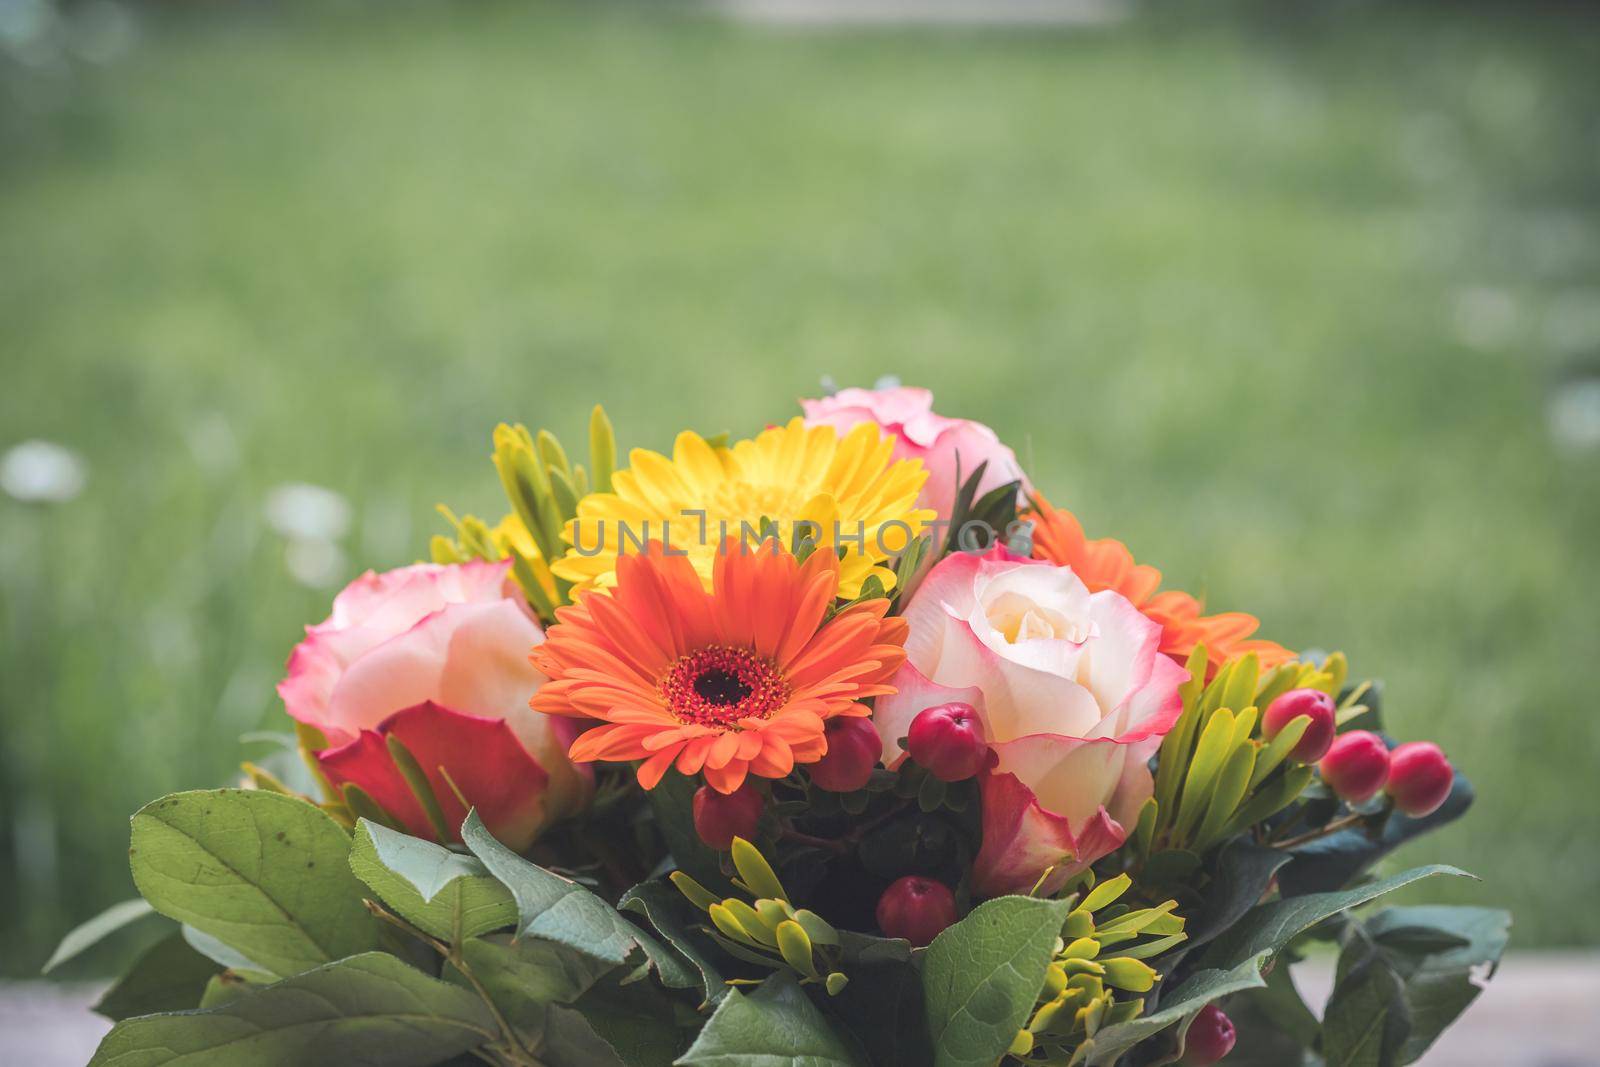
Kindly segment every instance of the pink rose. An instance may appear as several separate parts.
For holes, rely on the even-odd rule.
[[[277,688],[291,716],[323,731],[331,745],[316,756],[331,785],[357,784],[416,836],[436,836],[389,754],[388,738],[401,742],[423,767],[453,833],[466,815],[463,796],[500,840],[515,848],[525,848],[548,822],[581,808],[592,790],[592,770],[574,766],[564,755],[573,737],[564,721],[533,712],[527,702],[546,678],[531,665],[529,654],[545,637],[508,574],[510,563],[478,561],[455,565],[420,564],[359,577],[336,596],[330,618],[308,630],[289,658],[287,676]]]
[[[940,416],[932,412],[933,393],[923,388],[902,387],[879,390],[848,388],[826,398],[801,401],[807,425],[831,425],[842,433],[862,422],[873,422],[896,437],[894,459],[920,459],[930,474],[919,499],[921,506],[933,508],[941,519],[949,520],[961,482],[967,480],[980,464],[988,463],[977,496],[1019,478],[1027,489],[1027,483],[1012,450],[1001,443],[992,429],[980,423]]]
[[[892,681],[898,692],[878,699],[874,715],[891,766],[905,757],[898,743],[923,708],[960,700],[976,708],[992,753],[990,769],[982,775],[983,841],[975,863],[976,888],[985,895],[1028,891],[1048,868],[1055,867],[1044,887],[1050,890],[1122,844],[1154,786],[1147,763],[1181,711],[1180,687],[1187,671],[1159,651],[1162,630],[1117,592],[1091,593],[1069,568],[1016,557],[999,548],[983,556],[955,553],[938,563],[906,608],[908,660]]]

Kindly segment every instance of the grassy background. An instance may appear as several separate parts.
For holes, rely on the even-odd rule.
[[[39,436],[79,449],[91,469],[84,496],[54,508],[0,500],[0,927],[6,971],[30,971],[66,926],[132,890],[122,861],[128,813],[162,791],[221,782],[240,757],[239,734],[282,719],[271,688],[302,623],[322,618],[331,592],[294,585],[261,504],[272,485],[305,480],[343,492],[356,509],[345,574],[422,554],[436,501],[490,511],[497,496],[487,437],[497,419],[524,420],[579,437],[589,403],[605,401],[626,443],[663,446],[679,425],[746,432],[787,416],[824,374],[861,384],[888,372],[935,388],[943,412],[985,419],[1015,444],[1040,486],[1220,608],[1254,610],[1286,644],[1344,646],[1359,672],[1385,677],[1396,732],[1438,738],[1482,789],[1476,815],[1408,855],[1462,861],[1486,880],[1433,893],[1513,904],[1520,945],[1600,942],[1593,667],[1600,640],[1600,456],[1553,443],[1545,407],[1575,365],[1600,353],[1600,161],[1594,105],[1600,38],[1576,11],[1368,7],[1200,21],[1161,10],[1108,29],[1072,32],[781,32],[659,12],[470,6],[156,17],[133,54],[87,78],[64,105],[12,124],[0,169],[0,446]]]

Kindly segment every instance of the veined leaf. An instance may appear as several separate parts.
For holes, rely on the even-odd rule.
[[[668,985],[685,989],[698,981],[681,956],[671,951],[587,889],[523,859],[493,837],[473,810],[462,825],[462,838],[467,847],[511,893],[518,910],[517,937],[535,936],[568,946],[601,961],[619,965],[626,962],[636,947],[642,951]]]
[[[475,857],[458,854],[438,845],[363,820],[356,826],[349,866],[390,908],[425,932],[452,945],[493,930],[515,926],[519,915],[510,891]]]
[[[1004,1053],[1029,1014],[1042,987],[1055,944],[1072,902],[1011,896],[987,901],[958,923],[939,934],[925,952],[923,978],[928,1025],[937,1067],[989,1067]]]
[[[730,991],[689,1049],[676,1063],[682,1067],[866,1067],[866,1061],[852,1043],[815,1007],[789,974],[785,972],[768,977],[752,994]]]
[[[314,804],[261,790],[222,789],[174,794],[148,805],[133,816],[130,854],[133,877],[142,894],[159,912],[215,937],[273,975],[286,976],[378,946],[376,921],[362,905],[363,889],[348,867],[350,835]]]
[[[211,1009],[139,1017],[118,1023],[100,1044],[90,1067],[204,1067],[225,1062],[230,1067],[281,1067],[285,1064],[334,1064],[381,1063],[388,1067],[426,1067],[499,1038],[499,1032],[486,1005],[471,993],[418,972],[392,956],[374,951],[322,966]]]

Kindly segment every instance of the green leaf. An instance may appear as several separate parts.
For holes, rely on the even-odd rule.
[[[159,912],[213,936],[274,975],[286,976],[378,946],[377,922],[362,905],[363,889],[348,867],[349,835],[328,815],[309,802],[262,790],[223,789],[172,794],[141,809],[132,819],[131,869],[140,892]]]
[[[625,984],[609,976],[591,989],[574,1005],[591,1031],[602,1039],[616,1061],[629,1067],[668,1067],[688,1048],[688,1035],[680,1024],[681,1004],[668,997],[659,987],[649,983],[631,982]],[[612,1062],[597,1058],[593,1060],[577,1060],[569,1067],[608,1067]],[[703,1020],[690,1015],[691,1025],[698,1028]],[[565,1009],[551,1008],[553,1022]],[[555,1063],[555,1058],[548,1050],[546,1054]]]
[[[1242,920],[1213,942],[1202,958],[1202,965],[1227,969],[1242,961],[1259,958],[1263,963],[1296,936],[1330,916],[1368,902],[1404,886],[1434,875],[1471,876],[1456,868],[1445,865],[1432,865],[1413,869],[1350,889],[1281,899],[1252,909]]]
[[[396,912],[427,933],[454,946],[469,938],[517,924],[517,907],[509,891],[479,860],[361,819],[357,826],[350,855],[350,869]]]
[[[1422,1056],[1442,1032],[1470,1005],[1483,988],[1473,975],[1480,971],[1493,972],[1509,940],[1510,915],[1503,911],[1476,907],[1419,906],[1386,908],[1369,917],[1350,938],[1340,961],[1340,980],[1329,1003],[1325,1042],[1329,1048],[1340,1048],[1347,1023],[1358,1020],[1362,1005],[1380,995],[1406,1023],[1404,1038],[1385,1047],[1397,1064],[1410,1064]]]
[[[1201,907],[1187,925],[1188,940],[1185,947],[1192,950],[1210,941],[1235,924],[1259,903],[1272,884],[1275,875],[1292,857],[1282,850],[1256,844],[1241,837],[1226,845],[1219,855]]]
[[[195,951],[216,963],[219,967],[250,975],[252,979],[270,983],[278,976],[269,973],[239,952],[217,939],[184,923],[180,928],[183,938]]]
[[[468,939],[462,946],[463,960],[502,1008],[513,1008],[520,1000],[540,1004],[574,1002],[611,969],[611,965],[561,945],[536,938],[513,940],[506,933]]]
[[[1379,860],[1413,838],[1440,828],[1465,814],[1475,798],[1474,789],[1466,777],[1457,772],[1450,794],[1439,809],[1425,817],[1413,818],[1397,811],[1390,815],[1376,840],[1362,828],[1351,828],[1294,849],[1294,861],[1280,873],[1280,884],[1286,896],[1341,888]]]
[[[1322,1051],[1328,1067],[1396,1067],[1396,1055],[1411,1029],[1400,980],[1358,929],[1339,959],[1334,989],[1325,1008],[1322,1035]]]
[[[728,879],[722,874],[719,854],[703,842],[694,828],[692,814],[692,798],[698,787],[693,780],[674,770],[669,770],[656,787],[646,794],[650,808],[669,852],[679,868],[712,891],[724,895]]]
[[[517,937],[535,936],[568,946],[606,963],[625,963],[636,947],[643,951],[667,985],[686,989],[698,981],[683,959],[624,918],[618,911],[577,883],[561,877],[527,861],[496,840],[472,810],[462,827],[462,838],[467,847],[511,893],[518,910]]]
[[[174,928],[169,935],[144,951],[93,1007],[94,1012],[114,1021],[140,1015],[189,1009],[199,1005],[208,981],[221,970],[215,963],[194,950],[184,939],[180,931]]]
[[[882,962],[846,967],[851,980],[842,993],[830,1000],[829,1007],[851,1031],[867,1052],[875,1067],[925,1067],[935,1059],[928,1035],[921,979],[916,968],[905,963]]]
[[[1092,1041],[1087,1063],[1094,1067],[1115,1063],[1122,1054],[1135,1045],[1176,1024],[1184,1025],[1207,1004],[1230,994],[1262,985],[1259,958],[1250,958],[1229,969],[1206,969],[1195,972],[1175,989],[1163,995],[1160,1010],[1101,1030]]]
[[[1094,1039],[1089,1065],[1111,1064],[1127,1049],[1172,1025],[1186,1022],[1207,1004],[1226,995],[1266,985],[1260,973],[1272,956],[1298,935],[1327,918],[1426,877],[1441,874],[1468,876],[1462,871],[1442,864],[1418,868],[1350,890],[1278,900],[1252,908],[1241,920],[1216,939],[1200,957],[1198,968],[1174,989],[1162,992],[1159,1011],[1103,1029]]]
[[[709,939],[696,930],[705,921],[674,886],[659,880],[639,884],[626,892],[619,901],[618,909],[643,915],[660,936],[695,969],[700,978],[695,987],[699,989],[703,1007],[713,1004],[726,994],[727,989],[724,978],[714,958]]]
[[[115,904],[76,927],[64,936],[50,958],[41,969],[41,973],[46,974],[133,923],[155,913],[154,909],[144,899],[136,898]]]
[[[341,960],[266,987],[215,1008],[136,1018],[118,1023],[103,1040],[90,1067],[204,1067],[224,1063],[231,1067],[281,1067],[285,1064],[383,1064],[387,1067],[425,1067],[500,1038],[493,1019],[483,1002],[466,991],[422,974],[389,955],[373,952]]]
[[[850,1041],[816,1008],[787,972],[770,976],[751,994],[730,991],[687,1052],[675,1062],[682,1067],[865,1067],[866,1062]]]
[[[1071,902],[1011,896],[985,902],[961,921],[939,934],[925,952],[923,982],[929,1031],[938,1067],[989,1067],[1004,1053],[1028,1016],[1041,989],[1056,940],[1071,906]]]

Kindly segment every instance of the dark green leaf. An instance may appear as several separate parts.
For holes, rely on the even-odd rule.
[[[1384,965],[1395,972],[1401,984],[1410,1028],[1396,1058],[1399,1064],[1411,1063],[1421,1057],[1438,1037],[1472,1003],[1499,962],[1509,939],[1510,914],[1496,909],[1449,906],[1388,907],[1364,920],[1363,932]]]
[[[1341,892],[1317,894],[1275,901],[1252,908],[1243,919],[1218,937],[1200,957],[1199,968],[1187,976],[1175,989],[1163,991],[1158,1011],[1104,1029],[1096,1038],[1089,1064],[1109,1064],[1128,1049],[1171,1025],[1185,1023],[1207,1004],[1225,995],[1264,986],[1261,971],[1265,964],[1292,939],[1323,920],[1420,879],[1437,874],[1465,875],[1455,868],[1437,865],[1411,870],[1374,883]]]
[[[829,1007],[863,1046],[875,1067],[925,1067],[935,1060],[927,1031],[921,977],[915,968],[905,963],[876,963],[846,967],[851,981],[839,995],[829,1000]]]
[[[607,964],[625,963],[636,947],[643,951],[667,985],[685,989],[700,981],[682,957],[665,947],[583,886],[546,870],[520,857],[489,834],[475,812],[470,812],[462,828],[463,841],[472,852],[511,893],[518,910],[517,937],[539,937],[573,948]]]
[[[676,1063],[685,1067],[864,1067],[865,1061],[850,1041],[824,1016],[786,972],[771,976],[751,994],[730,991],[689,1049]]]
[[[517,907],[508,889],[477,859],[361,819],[355,831],[350,858],[351,870],[394,911],[427,933],[450,944],[460,944],[465,939],[517,924]]]
[[[623,984],[614,978],[607,978],[588,991],[574,1006],[588,1026],[627,1067],[669,1067],[688,1046],[688,1036],[678,1017],[684,1010],[655,985],[641,982]],[[688,1022],[697,1028],[703,1017],[691,1017]],[[591,1067],[590,1062],[580,1060],[570,1067]],[[556,1023],[556,1014],[564,1009],[552,1009],[552,1023]],[[609,1062],[597,1058],[592,1067]]]
[[[464,961],[501,1007],[514,1015],[516,1002],[569,1003],[576,1000],[611,969],[611,965],[556,943],[536,938],[524,938],[514,941],[507,934],[495,934],[467,939],[462,946]]]
[[[133,816],[130,855],[134,879],[142,894],[158,911],[222,941],[274,975],[286,976],[378,946],[377,922],[362,905],[364,889],[348,869],[349,835],[323,811],[302,800],[262,790],[223,789],[175,794],[149,804]]]
[[[1094,1040],[1087,1063],[1094,1066],[1112,1064],[1128,1049],[1176,1024],[1184,1025],[1207,1004],[1233,993],[1261,987],[1260,958],[1251,957],[1231,968],[1200,970],[1192,974],[1173,990],[1164,994],[1159,1011],[1102,1029]]]
[[[1265,961],[1297,935],[1331,916],[1368,902],[1420,879],[1436,875],[1470,876],[1455,867],[1431,864],[1346,890],[1286,898],[1254,908],[1239,922],[1213,942],[1202,957],[1202,966],[1229,969],[1241,962],[1253,959]]]
[[[139,1017],[118,1023],[100,1044],[90,1067],[211,1067],[267,1067],[366,1064],[382,1064],[386,1067],[425,1067],[499,1038],[494,1021],[483,1001],[456,986],[430,978],[383,953],[367,953],[332,963],[264,988],[214,1009]]]
[[[728,883],[722,873],[718,854],[703,842],[694,828],[692,816],[692,800],[697,787],[693,780],[671,769],[647,795],[651,811],[676,866],[716,893]]]
[[[696,984],[703,1006],[712,1005],[726,993],[725,981],[714,959],[714,950],[709,939],[697,929],[704,921],[700,913],[689,904],[674,886],[660,881],[640,883],[626,892],[619,902],[619,909],[643,915],[662,938],[695,969],[700,978]]]
[[[1239,921],[1249,910],[1257,905],[1270,887],[1274,876],[1292,858],[1285,852],[1240,838],[1227,845],[1220,854],[1199,912],[1187,925],[1188,940],[1184,948],[1192,950],[1210,941]]]
[[[925,954],[923,982],[929,1032],[938,1067],[990,1067],[1005,1051],[1028,1016],[1041,989],[1056,940],[1071,906],[1070,902],[1013,896],[988,901],[935,938]]]
[[[1309,843],[1293,850],[1294,860],[1279,873],[1279,884],[1285,896],[1338,889],[1346,885],[1379,860],[1415,837],[1439,828],[1462,816],[1474,801],[1474,789],[1464,775],[1457,773],[1449,796],[1439,809],[1426,817],[1413,818],[1396,811],[1388,818],[1383,830],[1375,839],[1360,828],[1352,828]]]
[[[116,1022],[133,1016],[190,1009],[199,1006],[207,983],[221,969],[215,963],[194,950],[184,939],[180,931],[174,928],[167,937],[145,950],[94,1006],[93,1011]]]
[[[1398,1053],[1411,1028],[1401,981],[1358,927],[1341,954],[1337,969],[1335,985],[1323,1015],[1322,1052],[1329,1067],[1396,1067]]]

